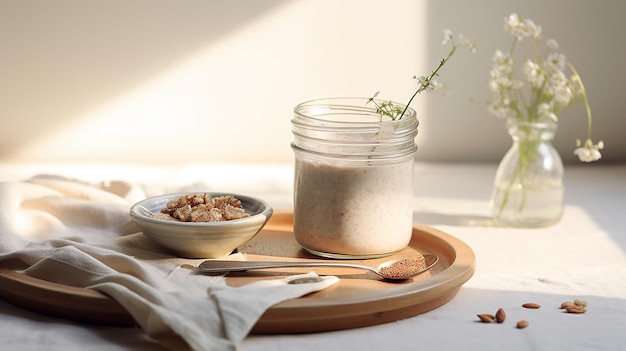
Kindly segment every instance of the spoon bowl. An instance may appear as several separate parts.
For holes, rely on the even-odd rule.
[[[296,262],[246,261],[208,260],[201,263],[198,268],[200,271],[210,273],[218,273],[239,272],[257,269],[285,268],[290,267],[329,267],[352,268],[366,270],[373,272],[383,279],[391,281],[401,280],[405,280],[424,272],[436,265],[439,260],[438,256],[434,254],[424,254],[423,259],[409,258],[404,258],[387,261],[376,267],[361,264],[331,261],[300,261]]]

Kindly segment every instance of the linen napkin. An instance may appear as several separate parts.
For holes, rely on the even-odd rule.
[[[235,350],[239,342],[245,338],[261,315],[274,304],[324,289],[336,283],[339,278],[332,276],[322,277],[322,281],[305,284],[289,284],[290,280],[300,276],[261,281],[237,288],[228,287],[223,277],[204,275],[193,269],[185,269],[182,265],[197,266],[202,260],[177,258],[151,241],[140,232],[128,215],[129,206],[140,198],[146,196],[140,185],[117,182],[102,184],[89,184],[75,180],[46,176],[40,176],[21,182],[0,182],[0,265],[34,277],[67,285],[95,289],[108,295],[122,305],[133,317],[145,333],[164,345],[177,350]],[[243,254],[234,254],[227,259],[244,260]],[[316,276],[314,272],[304,276]]]

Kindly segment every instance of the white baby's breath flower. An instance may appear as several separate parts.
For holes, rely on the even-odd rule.
[[[472,42],[472,41],[465,37],[463,33],[461,33],[459,34],[459,38],[460,40],[462,45],[466,47],[471,53],[476,53],[477,49],[476,48],[476,44]]]
[[[551,39],[547,40],[546,44],[549,50],[558,50],[559,46],[558,42],[554,39]]]
[[[520,18],[515,12],[508,17],[509,18],[505,18],[504,30],[517,37],[518,40],[521,40],[526,37],[530,37],[539,38],[541,35],[541,27],[536,25],[532,20],[528,19]]]
[[[565,70],[566,62],[566,58],[564,54],[553,52],[554,53],[549,53],[547,56],[547,60],[548,64],[555,66],[558,70],[563,71]]]
[[[553,111],[553,107],[548,103],[542,103],[538,105],[537,110],[538,115],[542,118],[553,120],[554,122],[558,122],[558,118],[556,114]]]
[[[493,55],[492,60],[495,64],[500,65],[511,65],[513,64],[513,60],[510,55],[506,54],[500,50],[496,50]]]
[[[441,44],[444,45],[448,44],[452,39],[452,35],[453,35],[452,31],[449,29],[444,29],[443,32],[443,36]]]
[[[499,118],[504,119],[515,116],[515,111],[510,107],[511,101],[510,97],[505,94],[495,94],[496,96],[488,106],[488,111],[493,114]]]
[[[500,88],[496,81],[492,80],[490,80],[488,84],[489,90],[494,94],[499,92]]]
[[[573,98],[573,94],[572,89],[567,86],[560,86],[559,88],[555,90],[554,98],[553,98],[556,105],[565,106],[569,105]]]
[[[418,82],[418,86],[421,91],[424,91],[428,93],[434,90],[436,87],[438,83],[437,83],[436,79],[428,77],[422,76],[418,76],[420,77],[414,77]]]
[[[598,149],[594,147],[579,147],[574,150],[574,154],[578,157],[581,162],[585,162],[587,163],[594,162],[600,160],[602,155]]]
[[[429,85],[426,89],[426,92],[431,92],[435,89],[437,89],[441,86],[440,85],[436,78],[435,80],[434,78],[429,81]]]
[[[513,60],[510,56],[506,55],[499,51],[497,51],[493,57],[494,64],[490,72],[491,79],[490,84],[491,90],[495,92],[499,90],[514,90],[519,89],[524,85],[521,81],[514,79],[513,72]]]
[[[540,65],[535,62],[529,59],[525,63],[523,69],[524,74],[526,78],[533,87],[541,87],[545,81],[545,77],[541,70]]]
[[[505,23],[504,27],[505,31],[506,31],[513,34],[514,31],[521,25],[521,21],[520,21],[518,16],[517,13],[512,13],[512,14],[507,17],[509,18],[505,18]]]
[[[562,71],[558,70],[554,70],[550,76],[547,86],[545,87],[545,91],[552,96],[554,103],[561,106],[567,106],[573,98],[573,91],[570,86],[569,81],[566,75]]]

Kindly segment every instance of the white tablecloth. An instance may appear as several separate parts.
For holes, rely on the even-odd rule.
[[[241,350],[435,350],[488,349],[529,350],[625,350],[626,339],[626,165],[595,164],[565,166],[566,206],[562,222],[552,227],[537,229],[496,228],[489,225],[488,204],[495,165],[452,164],[418,164],[415,168],[415,221],[429,225],[451,234],[466,242],[474,251],[477,259],[476,273],[452,301],[437,309],[409,319],[371,327],[325,333],[290,335],[250,336],[241,344]],[[263,197],[275,208],[290,208],[292,204],[292,165],[203,165],[169,166],[75,165],[0,165],[0,180],[19,180],[40,173],[56,174],[94,182],[120,179],[141,184],[153,194],[181,188],[225,191]],[[160,350],[160,346],[142,334],[141,329],[92,326],[40,315],[14,306],[0,300],[0,350]],[[589,303],[587,313],[580,315],[564,313],[558,308],[561,302],[580,298]],[[507,311],[507,320],[501,324],[478,323],[477,313],[495,313],[499,307]],[[532,310],[520,307],[525,302],[539,303],[543,308]],[[515,329],[515,322],[523,318],[530,323],[526,329]]]

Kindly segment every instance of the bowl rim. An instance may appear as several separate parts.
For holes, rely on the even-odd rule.
[[[273,208],[265,201],[259,198],[242,194],[230,192],[194,191],[186,191],[159,195],[146,198],[131,205],[129,212],[130,216],[135,219],[156,224],[178,227],[215,227],[230,226],[240,224],[245,224],[252,221],[258,221],[257,216],[261,215],[265,215],[265,221],[268,221],[273,212]],[[213,222],[192,222],[170,221],[162,219],[157,219],[148,216],[141,211],[142,208],[152,213],[146,204],[161,200],[170,199],[191,194],[207,194],[211,197],[226,196],[230,195],[238,199],[243,202],[254,203],[260,204],[260,211],[247,217],[225,221]]]

